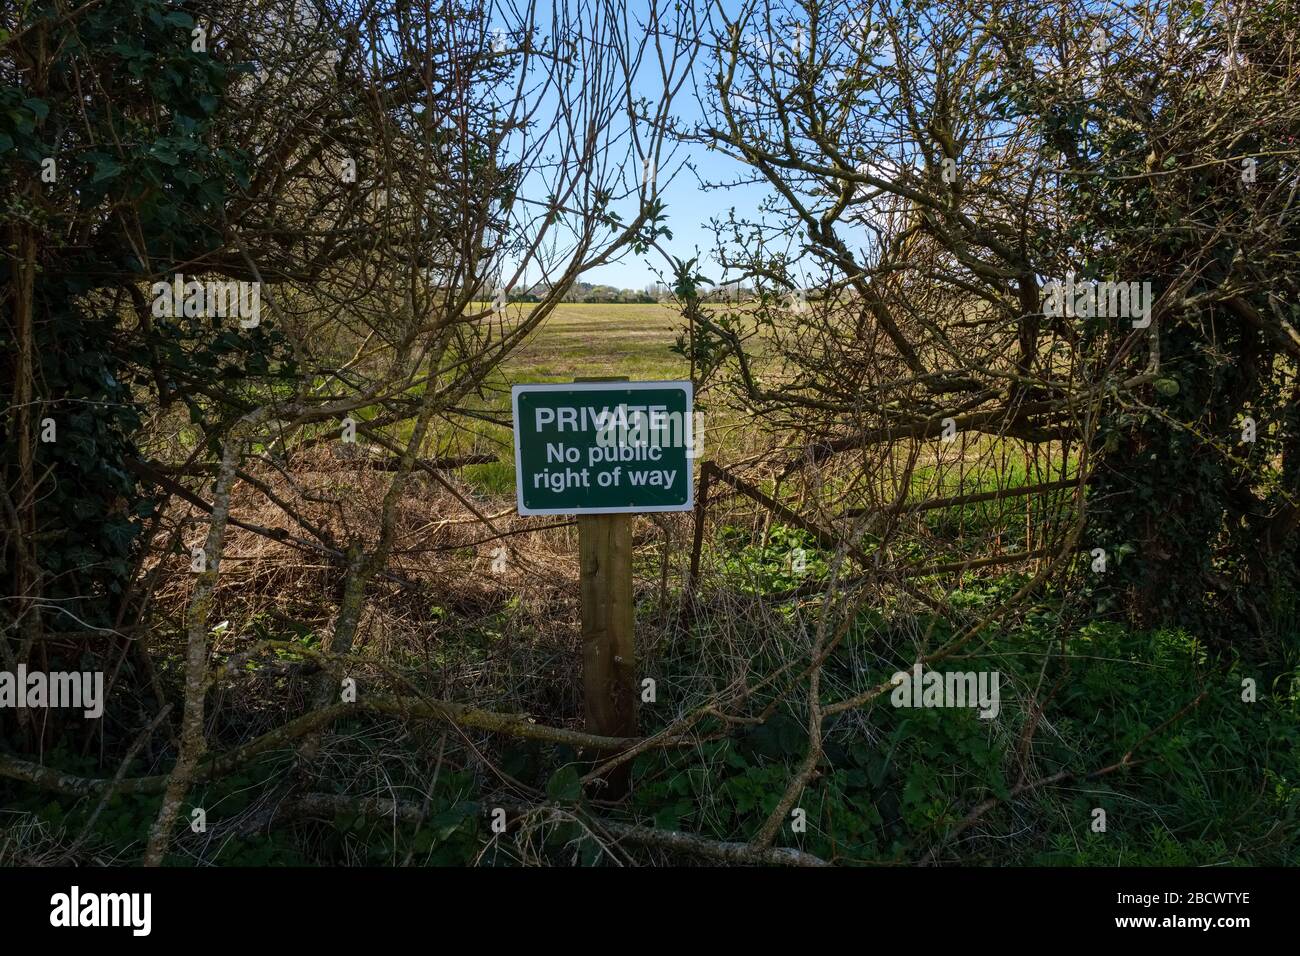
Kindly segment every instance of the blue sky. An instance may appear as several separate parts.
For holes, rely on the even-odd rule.
[[[697,270],[714,282],[738,277],[723,275],[714,255],[714,237],[708,226],[710,219],[726,220],[733,209],[738,220],[759,220],[761,204],[772,194],[768,185],[752,181],[755,173],[737,161],[705,146],[668,140],[663,146],[656,178],[659,199],[665,205],[666,225],[673,237],[660,239],[662,249],[677,260],[699,259]],[[706,0],[695,9],[708,12],[712,20],[698,25],[698,36],[682,40],[683,49],[695,52],[694,72],[678,89],[670,110],[678,128],[690,128],[703,117],[696,90],[705,95],[717,68],[716,54],[711,49],[712,30],[721,27],[723,17],[735,17],[741,0]],[[644,255],[626,249],[618,261],[591,269],[581,276],[582,281],[635,289],[669,278],[669,265],[655,249]],[[760,41],[752,33],[770,18],[773,24],[780,23],[792,31],[790,37],[765,40],[780,46],[788,46],[805,18],[799,3],[772,0],[771,7],[758,11],[744,30],[755,41]],[[649,41],[632,88],[633,97],[655,103],[662,99],[663,78],[653,40]],[[651,8],[650,0],[629,0],[618,8],[627,19],[633,41],[655,29],[648,21]],[[625,171],[623,188],[631,194],[611,206],[625,223],[636,215],[641,168],[635,159],[628,160],[639,168]],[[591,0],[541,0],[568,9],[562,18],[571,24],[583,22],[576,9]],[[626,119],[608,129],[615,154],[628,147]],[[663,59],[672,60],[672,41],[665,36]],[[671,32],[664,18],[672,14],[660,14],[664,32]],[[673,0],[656,0],[661,9]],[[549,11],[539,19],[549,24]],[[646,132],[643,126],[641,136],[644,144]]]
[[[767,188],[753,183],[736,184],[738,177],[747,175],[744,167],[733,160],[698,146],[665,142],[663,156],[672,158],[662,162],[657,178],[659,199],[663,202],[672,239],[661,239],[660,245],[672,256],[685,260],[699,256],[703,275],[718,282],[722,272],[711,255],[714,244],[712,233],[706,228],[710,218],[724,219],[733,207],[739,217],[755,217],[760,202],[767,194]],[[583,281],[636,289],[661,279],[671,281],[662,255],[654,250],[642,256],[628,250],[619,261],[592,269],[581,277]],[[672,103],[672,114],[680,125],[688,126],[702,118],[694,88],[695,82],[706,82],[714,62],[711,52],[701,47],[697,54],[693,78],[683,85]],[[661,95],[661,83],[652,53],[643,64],[633,94],[654,99]],[[639,22],[645,21],[647,6],[644,0],[628,0],[628,16]],[[635,199],[614,207],[626,220],[635,214]],[[724,183],[724,188],[707,188],[703,184]]]
[[[747,184],[719,189],[703,189],[699,182],[731,181],[741,169],[739,164],[716,153],[697,149],[681,149],[676,160],[689,162],[694,168],[682,168],[671,181],[660,190],[660,197],[666,205],[667,225],[674,237],[670,240],[661,240],[661,245],[671,255],[684,260],[699,256],[702,264],[700,271],[716,283],[721,277],[721,271],[712,257],[714,238],[706,226],[710,218],[725,218],[731,208],[735,208],[738,216],[754,215],[767,190],[757,185]],[[593,269],[584,276],[584,281],[611,285],[623,288],[640,288],[659,279],[665,268],[662,256],[656,252],[641,256],[629,251],[622,261]]]

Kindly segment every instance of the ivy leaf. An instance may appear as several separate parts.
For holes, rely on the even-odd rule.
[[[123,521],[105,523],[103,527],[103,537],[107,543],[111,544],[119,554],[127,554],[139,531],[136,525]]]

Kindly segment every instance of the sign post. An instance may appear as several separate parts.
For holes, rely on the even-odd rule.
[[[632,575],[632,514],[693,509],[693,390],[690,382],[633,382],[605,380],[553,385],[518,385],[512,391],[518,511],[523,515],[570,514],[578,515],[585,708],[587,731],[606,736],[637,736],[637,696]],[[631,764],[623,764],[606,778],[606,794],[614,799],[627,793]]]
[[[587,731],[607,736],[635,737],[638,732],[632,567],[632,516],[628,514],[578,515],[584,694]],[[630,782],[630,762],[613,769],[606,779],[606,795],[616,799],[626,793]]]

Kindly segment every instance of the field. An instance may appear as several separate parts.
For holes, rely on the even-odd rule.
[[[687,360],[672,349],[679,335],[685,335],[684,318],[670,305],[596,305],[563,303],[525,346],[516,351],[500,368],[477,407],[500,416],[509,416],[511,384],[543,382],[569,382],[580,377],[624,376],[634,381],[686,379],[690,373]],[[909,497],[920,498],[991,489],[1047,479],[1035,470],[1044,464],[1028,459],[1021,444],[985,439],[963,442],[959,452],[935,442],[911,477]],[[450,454],[494,454],[500,459],[494,464],[467,466],[461,474],[471,489],[482,496],[514,495],[513,450],[509,428],[480,422],[472,434],[447,435],[445,447]],[[764,436],[732,409],[711,405],[706,394],[701,404],[706,410],[706,457],[728,462],[764,451]],[[964,458],[970,467],[957,468],[957,458]],[[880,493],[889,498],[897,489],[885,488]]]
[[[566,303],[559,305],[536,336],[505,363],[504,372],[514,382],[562,382],[585,376],[626,376],[631,380],[686,379],[689,366],[685,358],[671,351],[677,336],[684,332],[684,320],[672,306],[664,304],[604,305]]]
[[[570,382],[576,378],[624,376],[635,381],[687,379],[690,370],[687,359],[671,350],[679,334],[684,333],[684,320],[672,306],[663,304],[620,304],[606,305],[566,303],[559,305],[540,330],[497,371],[479,406],[486,411],[509,415],[509,387],[513,384]],[[482,495],[512,495],[514,489],[513,450],[508,429],[481,422],[472,435],[447,436],[447,448],[457,454],[498,454],[498,463],[469,466],[462,473],[472,490]]]

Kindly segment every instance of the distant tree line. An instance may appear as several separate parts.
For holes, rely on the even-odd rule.
[[[674,297],[672,286],[662,282],[650,283],[641,289],[618,288],[611,285],[580,282],[575,282],[560,300],[567,303],[612,304],[652,304],[672,301]],[[720,285],[700,295],[701,300],[710,301],[746,302],[754,298],[757,292],[751,287],[733,283]],[[510,302],[537,302],[549,296],[548,285],[540,284],[523,291],[513,292],[508,296]]]

